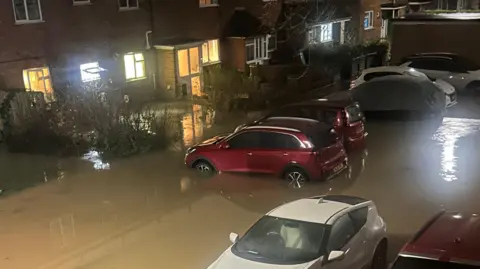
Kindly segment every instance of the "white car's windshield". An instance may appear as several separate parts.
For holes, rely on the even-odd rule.
[[[325,254],[326,250],[325,233],[331,226],[327,225],[279,218],[268,216],[264,216],[232,247],[232,252],[236,255],[243,258],[260,262],[276,264],[297,264],[309,262]]]

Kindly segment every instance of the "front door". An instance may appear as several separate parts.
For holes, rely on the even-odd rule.
[[[176,53],[177,65],[177,73],[178,79],[180,86],[180,90],[176,96],[180,97],[202,96],[202,84],[200,58],[200,46],[194,46],[196,47],[178,49]]]

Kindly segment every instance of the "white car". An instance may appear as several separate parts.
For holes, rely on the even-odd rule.
[[[457,102],[457,98],[455,88],[450,84],[440,79],[435,79],[431,78],[425,74],[413,68],[406,66],[380,66],[382,67],[377,67],[365,69],[357,79],[351,82],[350,89],[354,87],[372,79],[375,78],[391,75],[401,75],[417,77],[423,77],[430,80],[439,88],[445,93],[446,97],[446,106],[449,107],[455,105]]]
[[[474,62],[469,59],[456,54],[450,53],[432,52],[434,53],[421,53],[408,56],[403,59],[401,66],[414,68],[434,79],[441,79],[454,86],[458,92],[465,92],[480,93],[480,65]]]
[[[378,213],[376,207],[372,201],[357,197],[340,195],[328,195],[301,199],[277,207],[258,220],[241,238],[235,233],[230,233],[230,239],[233,244],[215,261],[207,268],[212,269],[266,269],[270,268],[299,269],[313,268],[317,269],[366,268],[386,268],[387,264],[386,260],[387,248],[386,225]]]

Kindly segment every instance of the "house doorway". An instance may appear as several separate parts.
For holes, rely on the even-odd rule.
[[[191,96],[202,96],[202,79],[201,75],[200,54],[200,46],[186,48],[182,49],[178,49],[176,54],[178,70],[178,80],[182,88],[182,97]]]

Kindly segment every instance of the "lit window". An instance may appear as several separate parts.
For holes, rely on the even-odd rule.
[[[119,7],[121,10],[130,9],[138,9],[139,7],[138,0],[119,0]]]
[[[219,5],[219,1],[217,0],[199,0],[199,5],[200,7],[217,6]]]
[[[247,64],[252,63],[258,62],[269,58],[268,49],[268,36],[260,36],[262,37],[257,37],[245,40],[246,52],[246,60]]]
[[[145,63],[144,58],[142,53],[129,53],[125,55],[124,56],[125,72],[126,78],[127,80],[131,80],[142,79],[146,77],[145,67]]]
[[[202,46],[202,59],[203,63],[213,63],[218,62],[220,61],[219,56],[219,43],[218,39],[214,40],[211,40],[207,42],[205,42]]]
[[[86,82],[98,80],[101,78],[100,72],[104,70],[103,69],[99,67],[99,63],[97,62],[91,62],[93,63],[88,63],[80,65],[81,78],[83,82]]]
[[[199,49],[198,47],[194,47],[189,49],[189,55],[190,73],[192,74],[199,73],[200,71],[200,66],[199,59],[200,61]]]
[[[188,52],[189,51],[186,49],[181,50],[177,51],[178,65],[179,76],[181,77],[188,76],[189,74],[189,67],[188,56]]]
[[[367,11],[365,12],[364,23],[364,29],[369,29],[373,28],[373,24],[374,12],[372,11]]]
[[[24,86],[27,91],[42,92],[47,100],[53,100],[53,91],[51,79],[49,69],[48,67],[44,67],[40,68],[27,69],[23,70],[23,74]]]
[[[21,23],[38,22],[42,21],[42,16],[40,0],[13,0],[13,5],[16,23]]]
[[[200,62],[199,47],[192,47],[194,48],[184,49],[177,51],[177,59],[179,76],[182,77],[187,76],[191,74],[195,74],[200,72]]]
[[[73,5],[82,5],[91,4],[91,0],[73,0]]]
[[[313,44],[318,43],[324,43],[333,41],[333,24],[331,23],[326,23],[328,24],[324,24],[313,27],[309,32],[309,43]]]

